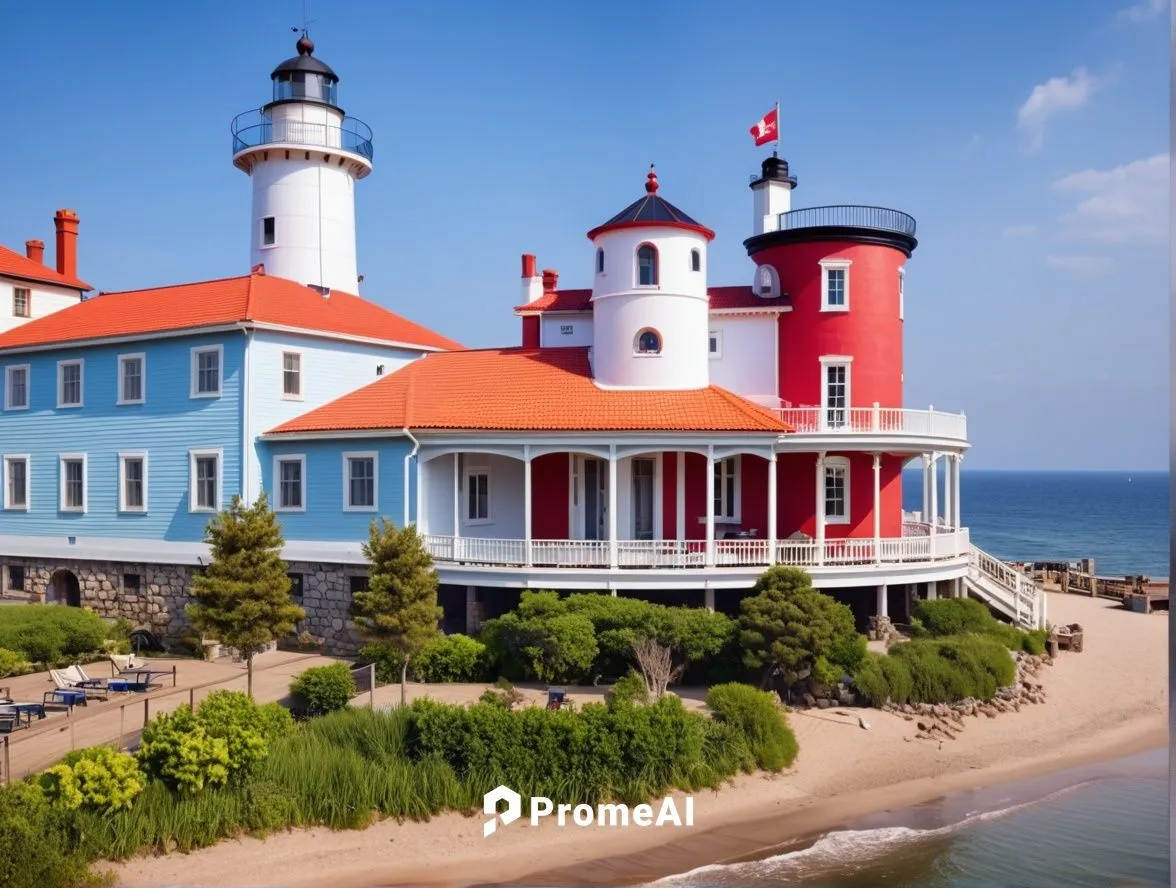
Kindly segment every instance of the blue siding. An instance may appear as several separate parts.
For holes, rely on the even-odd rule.
[[[373,439],[350,439],[335,441],[259,441],[262,485],[273,507],[278,503],[274,480],[273,464],[275,455],[305,455],[306,512],[278,512],[287,539],[310,541],[349,541],[366,539],[371,519],[383,516],[399,526],[403,523],[405,458],[413,449],[406,437]],[[343,453],[374,451],[378,454],[378,484],[376,510],[371,512],[352,512],[343,510]],[[414,459],[410,464],[410,485],[414,492],[416,469]],[[415,521],[415,497],[409,503]]]
[[[0,509],[0,534],[117,537],[180,541],[200,541],[210,514],[189,512],[189,449],[223,449],[222,490],[224,504],[240,491],[242,423],[241,385],[244,353],[243,334],[216,334],[139,342],[112,346],[80,347],[28,354],[0,354],[0,386],[4,386],[3,366],[31,364],[30,409],[0,412],[0,454],[30,454],[29,511]],[[147,452],[147,514],[119,513],[119,452]],[[83,514],[59,512],[59,453],[87,453],[87,511]],[[213,398],[190,398],[191,347],[220,344],[223,348],[221,396]],[[118,406],[118,355],[146,353],[145,404]],[[84,358],[83,407],[57,409],[57,361]]]

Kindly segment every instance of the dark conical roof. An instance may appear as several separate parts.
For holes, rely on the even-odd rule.
[[[659,186],[656,174],[651,168],[645,185],[646,195],[638,199],[604,223],[588,232],[589,239],[595,239],[600,233],[617,228],[640,227],[675,227],[693,231],[703,235],[710,241],[715,237],[713,232],[657,194]]]
[[[333,80],[338,82],[338,77],[328,65],[313,57],[315,45],[304,32],[296,44],[298,55],[287,60],[278,65],[271,74],[271,78],[276,78],[279,74],[289,72],[307,72],[325,75]]]

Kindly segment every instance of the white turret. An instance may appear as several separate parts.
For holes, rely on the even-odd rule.
[[[593,295],[593,374],[600,387],[672,390],[705,388],[709,383],[709,358],[708,297],[706,280],[707,246],[715,234],[657,195],[659,183],[651,168],[646,184],[646,195],[602,225],[587,233],[595,249]]]
[[[358,293],[359,283],[356,255],[354,191],[356,181],[371,173],[373,153],[370,128],[357,119],[345,116],[337,104],[338,78],[328,65],[313,57],[314,45],[304,33],[297,43],[298,55],[280,64],[273,72],[273,100],[258,111],[245,112],[233,121],[233,163],[252,178],[251,266],[264,266],[265,273],[325,289]]]
[[[770,157],[765,159],[762,164],[761,176],[757,179],[753,179],[750,185],[753,192],[753,234],[757,235],[778,230],[780,214],[791,212],[791,193],[797,183],[795,178],[789,175],[788,163],[774,154]]]

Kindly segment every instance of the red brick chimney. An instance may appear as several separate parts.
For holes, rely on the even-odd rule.
[[[558,279],[558,272],[553,269],[544,269],[542,273],[543,292],[552,292],[557,289]]]
[[[44,264],[44,253],[45,245],[43,241],[38,239],[26,240],[26,257],[31,260],[39,264]]]
[[[59,273],[71,278],[77,279],[77,240],[79,220],[77,213],[71,209],[59,209],[56,213],[54,218],[56,233],[56,268]]]

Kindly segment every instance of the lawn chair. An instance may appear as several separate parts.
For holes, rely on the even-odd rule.
[[[78,686],[86,689],[101,688],[104,692],[115,693],[145,692],[149,687],[149,676],[141,675],[122,674],[108,679],[91,677],[81,665],[73,665],[64,670],[67,677],[78,681]]]
[[[59,691],[69,691],[82,695],[82,706],[89,699],[107,700],[108,693],[104,682],[90,679],[80,672],[79,667],[71,666],[63,670],[50,669],[50,676]]]
[[[174,675],[173,670],[153,670],[147,667],[146,663],[143,658],[133,655],[111,655],[110,660],[117,673],[113,678],[107,681],[108,686],[113,688],[117,682],[123,682],[127,684],[129,690],[146,691],[152,687],[160,684],[163,677]]]
[[[565,687],[549,687],[547,693],[547,703],[546,708],[549,710],[558,710],[564,705],[567,692]]]

